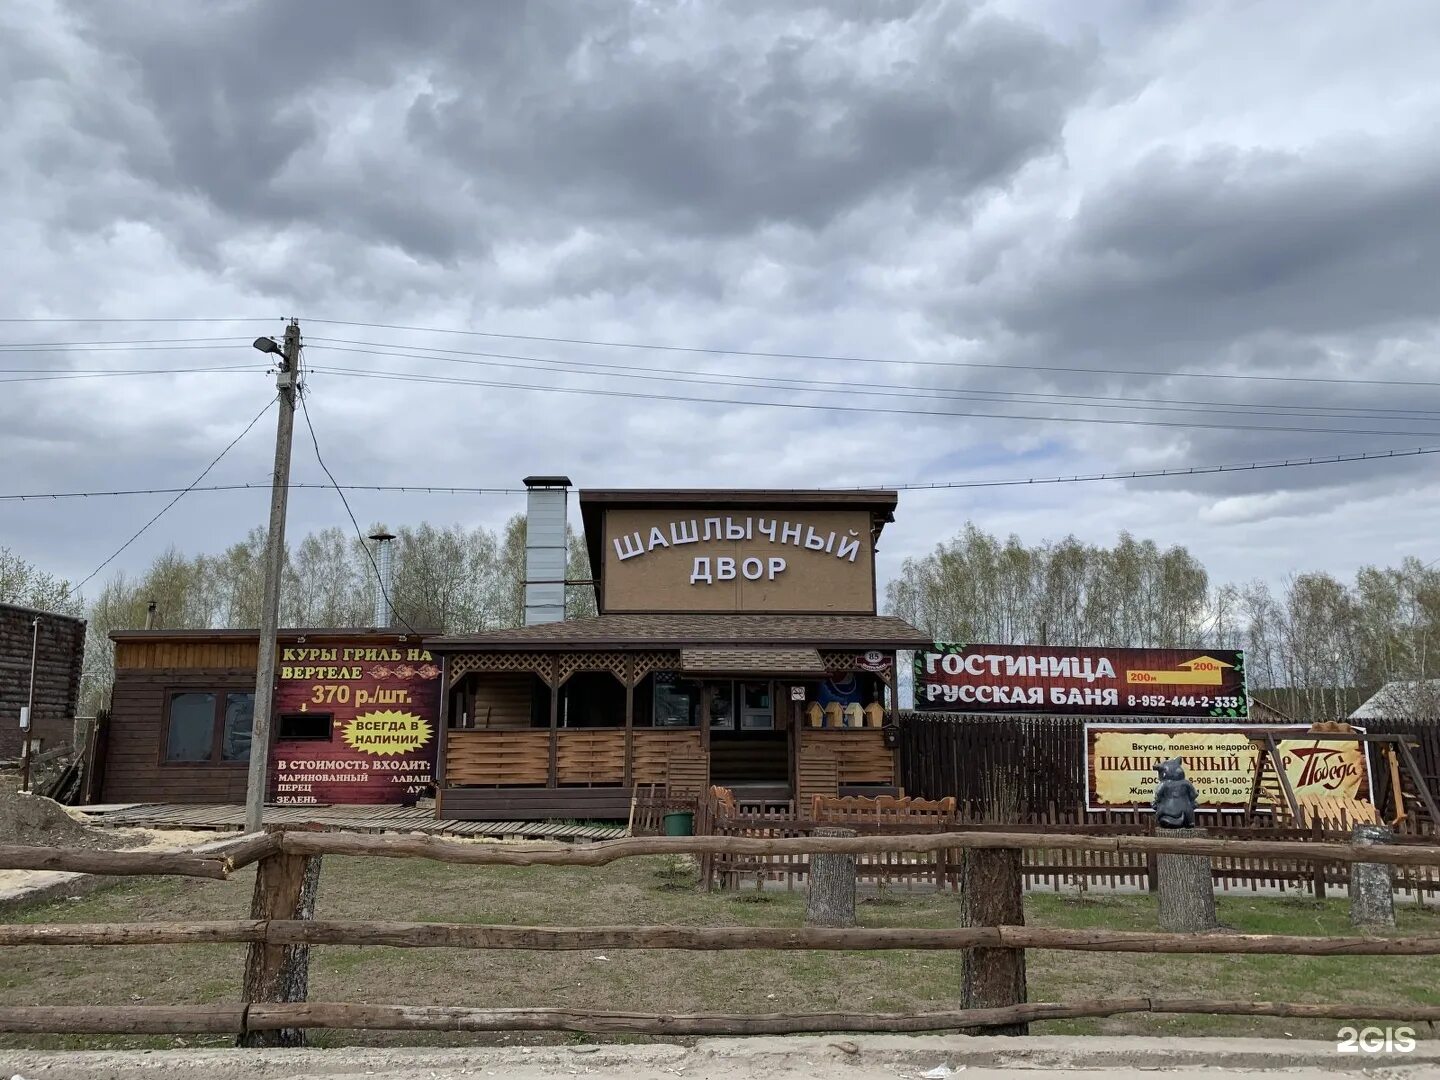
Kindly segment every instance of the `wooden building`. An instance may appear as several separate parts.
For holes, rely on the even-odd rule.
[[[818,794],[881,794],[896,790],[896,650],[928,647],[927,636],[900,619],[877,615],[876,543],[898,504],[894,491],[824,492],[677,490],[590,490],[579,496],[599,615],[483,633],[426,638],[426,647],[441,660],[445,687],[437,791],[439,817],[476,820],[527,817],[624,817],[635,789],[663,783],[674,793],[696,792],[711,782],[729,786],[743,798],[782,801]]]
[[[432,785],[439,706],[439,670],[418,638],[387,629],[289,629],[280,633],[267,801],[284,804],[359,803],[412,803]],[[239,803],[245,800],[258,661],[258,633],[253,630],[137,630],[115,632],[115,676],[109,720],[103,733],[101,802]]]
[[[32,658],[34,662],[34,708],[31,720],[30,740],[34,752],[72,743],[80,686],[86,634],[85,619],[8,605],[0,604],[0,761],[20,758],[23,749],[19,721],[21,709],[30,703]]]

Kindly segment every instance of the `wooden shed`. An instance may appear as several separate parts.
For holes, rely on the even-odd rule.
[[[325,628],[287,630],[280,633],[267,801],[284,804],[359,803],[412,803],[432,785],[439,702],[439,671],[417,637],[386,630]],[[245,799],[258,661],[257,630],[137,630],[112,632],[116,653],[111,715],[104,739],[102,802],[237,803]]]
[[[81,618],[0,604],[0,759],[9,760],[21,757],[20,710],[30,702],[30,677],[34,658],[34,707],[30,737],[33,750],[41,751],[71,742],[80,689],[87,623]]]

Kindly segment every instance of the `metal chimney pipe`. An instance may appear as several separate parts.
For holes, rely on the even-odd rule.
[[[372,625],[376,628],[387,628],[392,624],[393,606],[389,599],[393,597],[393,568],[391,542],[395,539],[394,535],[384,531],[380,531],[368,537],[377,544],[379,586],[376,590]]]
[[[527,492],[525,583],[524,588],[524,626],[564,621],[565,617],[565,582],[568,548],[566,513],[570,478],[562,476],[530,476],[523,479]]]

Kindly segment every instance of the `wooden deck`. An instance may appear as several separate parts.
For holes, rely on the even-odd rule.
[[[503,820],[479,821],[437,821],[434,809],[391,806],[332,805],[328,806],[275,806],[265,808],[265,824],[320,824],[357,832],[416,832],[457,836],[527,839],[601,840],[622,837],[626,830],[622,825]],[[193,830],[243,830],[245,807],[233,804],[108,804],[74,808],[90,816],[94,824],[102,826],[188,829]]]

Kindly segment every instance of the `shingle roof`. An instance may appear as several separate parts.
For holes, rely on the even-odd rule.
[[[688,645],[753,646],[798,646],[854,648],[923,648],[931,644],[929,637],[903,620],[892,616],[848,615],[795,615],[662,613],[658,614],[611,614],[470,635],[452,635],[426,638],[427,648],[447,652],[496,649],[557,649],[576,648],[679,647]]]
[[[828,671],[817,650],[812,648],[742,647],[737,648],[717,647],[693,647],[682,649],[680,669],[682,673],[692,675],[721,675],[738,673],[765,674],[776,676],[824,676]]]

